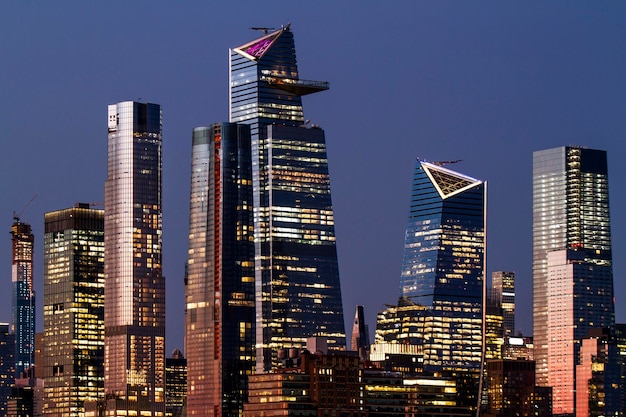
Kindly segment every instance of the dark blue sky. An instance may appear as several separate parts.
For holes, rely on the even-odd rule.
[[[183,345],[183,269],[187,247],[191,128],[228,119],[228,48],[238,46],[260,35],[248,27],[293,24],[301,78],[331,81],[331,90],[304,98],[305,117],[326,129],[344,306],[347,322],[351,322],[355,304],[365,304],[367,321],[373,331],[377,310],[397,301],[404,232],[408,214],[410,185],[415,156],[431,161],[463,159],[451,168],[489,182],[487,272],[502,269],[517,271],[518,328],[531,334],[531,187],[532,151],[570,144],[608,150],[609,162],[617,320],[626,322],[626,192],[626,165],[622,161],[626,146],[626,2],[431,2],[401,1],[387,2],[231,2],[227,5],[196,1],[70,2],[0,2],[0,219],[4,219],[5,238],[0,240],[0,272],[5,284],[0,294],[0,321],[10,321],[10,228],[13,210],[19,212],[35,193],[37,197],[21,216],[33,225],[36,237],[35,270],[39,332],[42,328],[43,280],[43,212],[69,207],[76,202],[102,202],[106,165],[106,114],[108,103],[135,99],[163,104],[164,119],[163,173],[164,271],[167,278],[167,352]]]

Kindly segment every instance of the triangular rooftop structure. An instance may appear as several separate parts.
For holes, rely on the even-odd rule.
[[[473,178],[445,168],[441,166],[423,161],[419,161],[421,165],[443,200],[460,193],[477,185],[482,183],[482,181]]]
[[[247,58],[254,61],[257,61],[263,57],[263,56],[280,36],[286,28],[282,28],[276,31],[259,38],[239,47],[233,49],[234,51]]]
[[[269,69],[263,69],[260,75],[259,80],[264,82],[273,87],[301,96],[329,89],[329,83],[324,81],[303,80],[277,71],[273,71]],[[286,25],[275,31],[241,46],[233,49],[233,51],[250,60],[257,62],[261,60],[277,41],[283,33],[290,30],[290,26]]]

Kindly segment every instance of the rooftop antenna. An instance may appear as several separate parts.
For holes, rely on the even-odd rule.
[[[36,194],[31,197],[31,198],[23,207],[19,212],[13,211],[13,217],[14,221],[19,222],[21,216],[31,203],[37,198],[37,194]]]

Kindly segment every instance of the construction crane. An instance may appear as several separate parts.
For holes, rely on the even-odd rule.
[[[442,167],[445,165],[459,163],[457,162],[461,162],[464,160],[452,160],[450,161],[438,161],[432,162],[432,164],[437,166]]]
[[[37,198],[37,194],[35,194],[24,206],[19,212],[13,211],[13,220],[17,222],[19,222],[21,216],[31,203]]]
[[[257,30],[265,32],[264,33],[264,34],[268,34],[269,32],[275,30],[275,28],[271,27],[252,27],[249,29],[253,30]]]

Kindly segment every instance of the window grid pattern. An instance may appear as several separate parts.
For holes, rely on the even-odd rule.
[[[105,324],[105,393],[118,397],[122,408],[157,416],[165,415],[164,388],[165,286],[161,265],[162,231],[161,198],[162,182],[161,178],[162,126],[161,107],[156,104],[128,102],[109,105],[108,173],[105,185]]]

